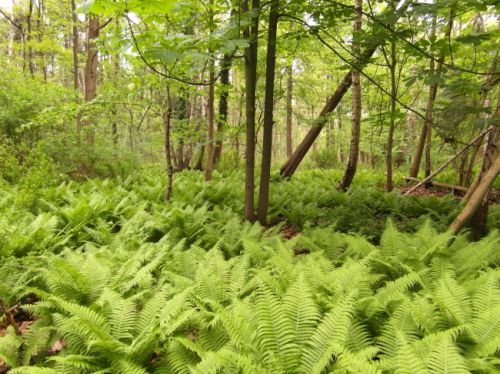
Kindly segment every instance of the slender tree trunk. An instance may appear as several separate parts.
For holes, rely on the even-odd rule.
[[[245,220],[255,221],[254,204],[254,193],[255,183],[254,179],[255,157],[255,129],[256,99],[258,39],[258,35],[260,4],[260,0],[252,0],[252,11],[256,13],[251,21],[251,25],[244,30],[244,35],[249,41],[249,45],[245,50],[245,63],[246,117],[246,160],[245,183]],[[248,0],[243,0],[241,4],[243,13],[248,14],[250,13],[248,4]]]
[[[361,118],[361,87],[360,70],[353,70],[352,75],[352,124],[350,149],[348,163],[343,178],[339,186],[339,189],[346,190],[350,187],[355,175],[359,156],[360,132]],[[359,34],[361,32],[362,22],[362,0],[355,0],[355,10],[356,14],[353,29],[353,53],[355,57],[355,64],[356,68],[361,69],[360,51]]]
[[[426,110],[424,122],[417,147],[415,156],[412,163],[410,171],[410,177],[417,178],[420,167],[424,146],[426,150],[426,163],[425,168],[426,172],[426,176],[430,174],[430,166],[431,130],[433,117],[432,115],[434,103],[436,97],[438,86],[437,79],[440,77],[444,60],[444,54],[441,52],[436,68],[434,63],[434,59],[431,59],[430,64],[430,74],[433,78],[433,82],[429,85],[429,93]],[[451,9],[446,31],[444,37],[449,38],[453,27],[454,9]],[[434,17],[432,27],[432,35],[436,35],[436,17]]]
[[[172,194],[173,186],[173,177],[174,171],[172,163],[171,145],[170,132],[171,124],[172,106],[173,108],[169,87],[167,87],[167,110],[163,113],[164,129],[164,138],[165,136],[164,146],[166,161],[167,185],[164,194],[164,200],[168,202]]]
[[[207,163],[205,173],[205,180],[207,181],[211,180],[214,166],[214,122],[215,84],[215,67],[213,58],[211,57],[210,65],[209,70],[209,77],[210,83],[208,89],[208,105],[207,109],[208,119],[207,158]],[[210,32],[213,33],[213,14],[214,0],[210,0],[209,3]],[[213,50],[209,50],[209,55],[212,55]]]
[[[392,172],[393,164],[393,141],[395,125],[396,103],[397,95],[396,72],[396,66],[397,62],[396,57],[396,41],[393,39],[391,42],[391,47],[390,64],[389,62],[391,81],[391,86],[390,109],[391,114],[388,133],[386,149],[386,191],[390,193],[393,189],[393,170]]]
[[[98,61],[98,53],[96,41],[99,36],[99,20],[97,16],[89,15],[88,18],[87,43],[87,57],[84,80],[85,81],[84,94],[85,101],[89,102],[95,99],[97,95],[97,83]],[[89,144],[93,144],[95,136],[93,129],[87,129],[86,139]],[[91,125],[88,122],[86,126]]]
[[[37,39],[38,43],[42,44],[43,40],[44,31],[43,26],[43,20],[44,4],[43,0],[38,0],[37,13]],[[38,52],[38,53],[40,57],[42,70],[44,81],[46,84],[47,82],[47,67],[45,61],[45,53],[42,51]]]
[[[34,8],[33,0],[29,0],[29,5],[27,19],[27,32],[28,54],[28,65],[31,76],[34,77],[35,71],[34,63],[33,58],[32,34],[32,28],[33,6]]]
[[[80,47],[78,29],[78,20],[76,12],[76,7],[75,0],[71,0],[72,24],[72,46],[73,68],[73,85],[75,93],[75,99],[78,104],[80,100],[79,68],[79,51]],[[76,121],[77,141],[80,142],[81,138],[81,119],[79,113],[76,116]]]
[[[275,71],[276,49],[276,42],[278,18],[279,0],[271,0],[268,31],[268,39],[266,63],[266,73],[263,130],[263,138],[262,159],[259,198],[258,211],[258,219],[263,226],[267,223],[267,214],[269,203],[270,171],[271,171],[272,151],[273,126],[274,122],[273,116],[274,108],[274,89]]]
[[[293,152],[293,123],[292,125],[293,117],[293,109],[292,105],[293,93],[293,61],[287,68],[287,85],[286,108],[286,150],[287,158],[290,158]]]
[[[232,62],[232,56],[229,54],[224,54],[223,58],[221,62],[220,81],[221,85],[219,99],[219,115],[217,121],[217,133],[214,154],[214,159],[213,163],[215,167],[221,157],[224,137],[224,129],[227,125],[228,113],[228,104],[230,84],[230,70]]]

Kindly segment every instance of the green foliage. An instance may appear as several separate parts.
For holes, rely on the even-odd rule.
[[[500,311],[499,272],[495,269],[500,259],[497,250],[500,240],[497,231],[478,243],[467,243],[461,236],[448,248],[449,234],[438,234],[428,223],[414,234],[402,234],[389,222],[378,248],[344,237],[345,254],[334,260],[328,259],[322,251],[306,256],[294,256],[295,239],[287,242],[275,236],[273,241],[257,250],[247,250],[241,255],[225,260],[219,244],[206,252],[193,244],[187,248],[167,235],[156,243],[117,241],[103,246],[87,245],[85,251],[67,251],[61,257],[47,254],[37,258],[38,266],[16,291],[17,295],[35,295],[38,301],[23,306],[24,310],[37,318],[26,333],[17,337],[11,328],[0,340],[0,357],[18,373],[33,372],[83,373],[101,371],[117,373],[176,372],[265,372],[288,373],[361,372],[492,372],[498,363],[500,328],[496,317]],[[62,350],[49,354],[54,342],[61,342]],[[483,248],[481,260],[471,261],[479,248]],[[10,277],[19,279],[23,274],[18,268]]]

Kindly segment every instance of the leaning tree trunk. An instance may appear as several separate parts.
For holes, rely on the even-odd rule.
[[[246,112],[246,157],[245,180],[245,219],[251,221],[255,220],[254,203],[254,193],[255,183],[254,179],[255,157],[255,131],[256,97],[258,42],[258,31],[259,23],[258,14],[260,6],[260,0],[252,0],[252,13],[255,13],[249,27],[244,30],[244,37],[249,40],[249,45],[245,50],[245,70]],[[250,12],[248,4],[248,0],[243,0],[241,4],[242,12],[248,15]]]
[[[258,210],[258,219],[263,226],[267,223],[267,214],[269,203],[269,194],[270,176],[272,156],[273,121],[274,101],[275,59],[276,61],[276,42],[278,18],[279,0],[272,0],[270,10],[268,32],[268,39],[266,63],[266,73],[263,128],[262,158],[259,197]]]
[[[292,176],[319,135],[322,129],[328,120],[328,115],[333,112],[351,86],[352,84],[352,73],[355,69],[353,69],[345,75],[334,93],[327,102],[320,113],[313,126],[308,132],[300,144],[296,148],[293,154],[281,168],[280,173],[282,177],[287,178]],[[360,63],[356,67],[360,72],[368,62],[382,42],[380,42],[367,50],[359,56]],[[396,19],[392,22],[396,22],[399,17],[403,14],[409,3],[405,1],[396,14]]]
[[[361,75],[359,70],[354,70],[352,73],[352,124],[350,149],[348,163],[342,180],[338,188],[342,190],[347,190],[350,186],[354,178],[356,172],[359,155],[361,116]],[[359,67],[361,63],[360,57],[360,44],[358,40],[362,24],[362,0],[355,0],[355,11],[356,13],[353,28],[353,54],[355,57],[355,66]]]
[[[500,157],[500,126],[495,126],[489,134],[485,149],[482,167],[477,179],[478,184],[470,187],[477,189],[484,178],[487,172],[494,164],[495,160]],[[475,240],[479,239],[487,234],[487,222],[488,208],[487,195],[482,201],[479,207],[470,220],[470,225],[472,237]],[[497,107],[494,118],[498,118],[500,114],[500,99],[497,104]],[[470,202],[475,192],[466,195]]]
[[[448,229],[454,234],[457,234],[474,216],[478,211],[484,202],[495,179],[500,171],[500,155],[497,155],[496,159],[477,186],[461,213],[457,216]]]

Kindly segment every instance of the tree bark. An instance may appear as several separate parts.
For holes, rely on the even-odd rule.
[[[84,80],[85,84],[84,90],[85,94],[84,96],[86,102],[93,100],[97,94],[97,81],[98,59],[98,53],[96,43],[96,41],[99,36],[99,20],[97,16],[89,15],[88,17],[87,44],[87,56]]]
[[[211,60],[209,63],[209,77],[210,83],[208,87],[208,101],[207,105],[208,123],[207,152],[207,161],[205,173],[205,180],[207,181],[211,180],[214,166],[214,115],[215,93],[215,64],[212,56],[213,50],[209,49],[209,53]],[[213,14],[214,0],[210,0],[209,5],[210,33],[214,32],[213,28],[214,16]]]
[[[171,146],[170,131],[171,125],[172,105],[172,101],[169,88],[167,86],[167,110],[163,113],[164,129],[164,148],[166,160],[166,164],[167,184],[164,194],[164,200],[168,202],[172,194],[173,186],[173,174],[174,172],[172,162]]]
[[[244,216],[246,220],[255,221],[254,202],[254,193],[255,183],[254,179],[255,157],[255,129],[256,99],[257,67],[259,15],[260,7],[260,0],[252,0],[252,10],[257,13],[253,17],[250,26],[244,30],[244,37],[249,40],[249,45],[245,50],[245,62],[246,122],[246,157],[245,180],[245,211]],[[243,0],[241,4],[243,14],[250,14],[249,9],[248,0]]]
[[[34,63],[33,58],[32,34],[32,28],[33,6],[34,8],[33,0],[29,0],[28,8],[27,23],[27,33],[28,55],[28,65],[31,76],[34,77],[35,71]]]
[[[263,135],[262,158],[259,197],[258,210],[258,219],[263,226],[267,223],[267,214],[269,203],[269,194],[270,176],[272,156],[272,147],[273,129],[274,121],[273,117],[274,107],[274,89],[275,71],[276,49],[276,42],[278,18],[279,0],[271,0],[268,30],[268,40],[266,62],[266,72],[265,93],[264,108],[263,131]]]
[[[98,61],[98,52],[96,42],[99,35],[99,18],[93,15],[89,15],[88,18],[87,41],[86,46],[87,52],[87,56],[84,79],[84,96],[85,102],[89,102],[95,99],[97,95],[97,83]],[[88,144],[94,144],[95,134],[93,129],[87,128],[86,139]],[[86,126],[92,125],[87,120]]]
[[[396,103],[397,95],[396,72],[396,66],[397,62],[396,57],[396,42],[393,38],[391,41],[391,49],[390,60],[386,58],[389,65],[391,80],[391,86],[390,109],[391,114],[388,134],[386,148],[386,191],[390,193],[393,189],[393,140],[395,125]]]
[[[293,151],[293,109],[292,105],[293,93],[293,61],[287,68],[287,79],[286,114],[286,150],[287,158],[291,158]]]
[[[497,155],[496,159],[490,167],[470,197],[470,198],[460,214],[455,219],[449,227],[449,231],[454,234],[457,234],[474,215],[479,210],[493,183],[500,171],[500,156]]]
[[[362,20],[362,0],[355,0],[355,18],[353,28],[353,43],[352,47],[355,58],[355,66],[360,68],[357,70],[353,70],[352,75],[352,123],[350,149],[348,163],[342,180],[338,188],[345,191],[349,188],[354,178],[356,172],[359,155],[361,116],[361,82],[359,69],[361,68],[359,33],[361,32]]]
[[[221,156],[224,137],[224,129],[227,125],[228,113],[228,104],[230,84],[230,70],[232,62],[232,56],[229,54],[224,54],[223,58],[221,62],[220,81],[221,85],[219,99],[219,113],[217,121],[217,133],[214,154],[214,159],[213,163],[215,168]]]
[[[71,0],[72,24],[72,46],[73,68],[73,83],[74,89],[78,96],[79,86],[79,73],[78,75],[79,67],[79,55],[78,57],[79,49],[79,45],[78,24],[78,20],[76,12],[76,5],[75,0]]]

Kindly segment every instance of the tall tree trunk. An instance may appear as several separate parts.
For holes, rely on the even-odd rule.
[[[263,226],[267,223],[267,214],[269,203],[269,198],[270,176],[272,156],[273,120],[274,104],[274,87],[275,71],[276,49],[276,42],[278,18],[279,0],[271,0],[268,30],[268,39],[266,63],[266,73],[263,128],[263,137],[262,158],[260,184],[258,211],[258,219]]]
[[[444,61],[444,54],[440,53],[436,68],[434,64],[434,59],[431,59],[430,64],[430,75],[432,76],[433,80],[429,87],[429,92],[425,116],[423,127],[419,139],[414,159],[413,159],[410,171],[410,177],[417,178],[420,167],[424,146],[426,149],[426,173],[430,173],[430,153],[431,137],[432,115],[434,103],[436,97],[438,86],[437,79],[440,77]],[[454,14],[455,14],[453,7],[450,11],[447,28],[444,35],[445,39],[450,37],[453,26]],[[435,36],[436,32],[436,17],[434,17],[432,27],[432,35]]]
[[[355,66],[356,68],[352,73],[352,124],[350,149],[348,163],[342,180],[339,186],[339,189],[346,190],[350,187],[355,175],[359,156],[360,132],[361,118],[361,88],[360,71],[356,70],[361,68],[359,34],[361,32],[362,22],[362,0],[355,0],[355,18],[353,28],[353,54],[355,57]]]
[[[248,4],[249,0],[243,0],[241,4],[243,14],[254,14],[250,26],[244,30],[244,37],[249,40],[249,45],[245,50],[245,65],[246,119],[246,157],[245,180],[245,220],[255,221],[254,202],[254,193],[255,183],[254,179],[255,157],[255,134],[256,100],[257,68],[259,13],[260,11],[260,0],[252,0],[252,11],[251,13]]]
[[[44,31],[43,26],[44,4],[43,0],[38,0],[37,13],[37,39],[38,43],[42,44],[43,40]],[[42,70],[44,81],[46,84],[47,80],[47,67],[45,61],[45,53],[42,51],[39,52],[40,57]]]
[[[72,46],[73,68],[73,85],[75,93],[75,98],[77,103],[79,103],[80,99],[79,68],[79,51],[80,47],[78,29],[78,20],[76,12],[76,5],[75,0],[71,0],[72,24]],[[76,115],[76,121],[77,141],[80,142],[81,138],[81,119],[79,114]]]
[[[32,28],[33,6],[34,8],[33,0],[29,0],[28,8],[27,23],[27,33],[28,55],[28,65],[31,76],[34,77],[35,71],[34,63],[33,58],[32,34]]]
[[[221,156],[224,137],[224,129],[227,125],[228,113],[228,104],[230,84],[230,70],[232,62],[232,54],[224,54],[223,58],[221,62],[220,81],[221,85],[219,99],[219,113],[217,121],[217,133],[214,154],[214,159],[213,163],[215,168]]]
[[[293,109],[292,105],[293,93],[293,61],[287,68],[287,76],[286,111],[286,150],[287,158],[290,158],[293,152],[293,123],[292,125],[293,117]]]
[[[85,78],[84,96],[86,102],[93,100],[97,94],[97,81],[98,59],[98,53],[96,43],[96,41],[99,36],[99,20],[97,16],[89,15],[88,18],[87,41],[86,50],[87,48],[87,56],[85,72]]]
[[[208,119],[208,126],[207,149],[207,161],[205,173],[205,180],[207,181],[211,180],[214,166],[214,123],[215,83],[215,66],[214,62],[212,55],[209,63],[209,77],[210,83],[208,87],[208,105],[207,109]],[[209,3],[210,33],[214,32],[213,27],[214,18],[213,14],[214,0],[210,0]],[[213,50],[209,50],[209,55],[213,54]]]
[[[386,191],[390,193],[393,189],[393,140],[395,125],[396,104],[397,96],[396,71],[396,66],[397,62],[396,57],[396,42],[393,38],[391,41],[391,47],[390,62],[387,57],[387,61],[389,64],[391,80],[391,86],[390,109],[391,114],[388,133],[386,149]]]
[[[87,103],[95,99],[97,95],[97,83],[98,61],[98,52],[96,42],[99,35],[99,18],[93,15],[89,15],[88,18],[87,41],[86,46],[87,52],[87,56],[84,79],[84,98]],[[86,140],[89,144],[93,144],[95,136],[93,129],[87,128]],[[90,123],[86,123],[86,127],[92,124]]]
[[[170,131],[171,127],[172,103],[172,99],[170,93],[169,87],[167,87],[167,98],[166,103],[167,107],[165,112],[163,113],[164,129],[164,148],[166,160],[167,185],[164,194],[164,200],[168,202],[172,194],[173,186],[173,175],[174,171],[172,161],[171,146]]]

